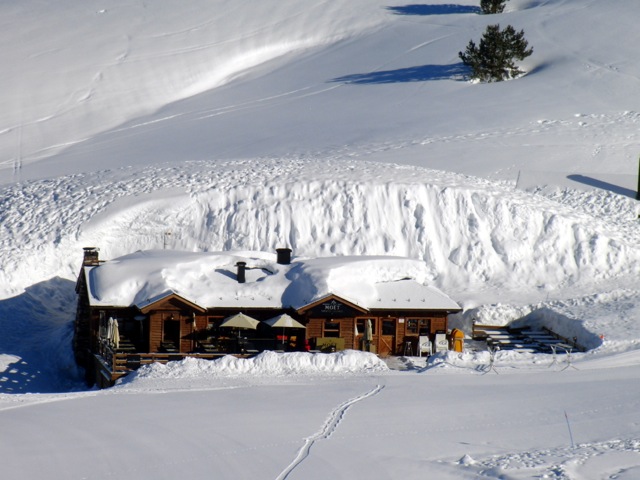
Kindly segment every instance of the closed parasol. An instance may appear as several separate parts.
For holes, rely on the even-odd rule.
[[[372,326],[372,324],[371,319],[367,319],[365,327],[364,337],[363,338],[367,352],[371,352],[371,343],[373,339]]]

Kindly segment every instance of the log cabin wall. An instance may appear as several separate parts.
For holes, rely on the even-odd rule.
[[[306,331],[307,340],[313,338],[324,337],[323,331],[324,323],[324,319],[320,318],[313,318],[308,320]]]
[[[340,337],[344,339],[345,343],[345,348],[352,349],[356,348],[355,345],[355,318],[343,318],[340,322]]]
[[[181,312],[179,319],[180,325],[180,352],[191,352],[195,350],[196,346],[195,340],[196,330],[193,324],[193,315],[188,312]]]
[[[76,284],[76,292],[78,296],[76,308],[76,316],[74,326],[73,348],[75,357],[78,364],[86,368],[89,366],[89,353],[92,349],[91,340],[91,324],[90,319],[91,313],[91,309],[89,304],[87,284],[84,269],[81,271]]]
[[[308,320],[306,331],[306,335],[307,339],[323,337],[329,337],[333,336],[337,333],[337,338],[342,338],[345,344],[345,348],[353,348],[355,337],[354,333],[355,325],[355,318],[351,317],[347,317],[343,318],[312,318]],[[325,328],[327,322],[333,323],[337,323],[339,326],[337,331],[330,331]],[[302,321],[304,324],[304,318]]]
[[[306,315],[299,315],[294,312],[289,313],[308,327],[300,337],[310,340],[313,347],[315,338],[341,338],[340,348],[363,350],[364,321],[371,317],[373,324],[372,351],[381,355],[405,354],[406,350],[406,342],[411,342],[413,354],[417,351],[418,339],[420,335],[429,335],[433,342],[435,333],[447,330],[447,313],[439,311],[403,310],[387,311],[380,310],[362,314],[358,313],[352,316],[333,317],[319,317],[310,312]],[[143,350],[152,353],[168,352],[166,346],[173,343],[175,347],[174,352],[185,354],[197,351],[200,347],[200,340],[207,336],[213,320],[217,326],[224,317],[238,313],[238,309],[209,309],[205,312],[195,310],[192,305],[175,298],[171,298],[156,304],[154,309],[147,311],[144,326],[144,343],[139,345]],[[111,317],[131,321],[141,312],[134,308],[107,308],[90,308],[88,321],[89,343],[93,352],[98,351],[101,316],[107,318]],[[284,312],[279,309],[243,309],[247,314],[259,320],[265,320]],[[358,323],[358,335],[354,332]]]
[[[365,321],[371,318],[373,335],[371,351],[383,355],[393,355],[404,354],[407,349],[407,342],[409,342],[412,355],[416,353],[419,335],[428,335],[433,342],[436,332],[447,332],[447,316],[446,312],[424,311],[397,311],[372,312],[372,315],[365,315],[354,317],[332,318],[310,318],[307,323],[306,336],[313,346],[315,339],[329,337],[335,335],[336,331],[327,332],[325,328],[326,322],[339,323],[339,338],[344,339],[344,349],[364,350],[364,346],[362,345]],[[358,324],[358,336],[355,335],[356,324]]]
[[[154,311],[149,314],[149,353],[155,353],[159,351],[161,346],[162,340],[162,331],[163,319],[164,317],[163,312]]]

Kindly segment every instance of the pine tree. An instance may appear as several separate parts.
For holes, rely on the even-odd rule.
[[[516,60],[521,61],[532,54],[533,48],[527,49],[528,43],[524,36],[524,31],[516,32],[512,26],[508,25],[504,30],[500,30],[500,25],[488,25],[478,46],[471,40],[467,46],[465,52],[458,52],[463,64],[471,68],[471,79],[487,82],[502,81],[510,78],[514,78],[523,73],[515,64]]]
[[[493,14],[502,13],[504,9],[507,0],[480,0],[480,7],[483,14]]]

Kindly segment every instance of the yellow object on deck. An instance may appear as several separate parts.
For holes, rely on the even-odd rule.
[[[453,329],[451,333],[451,342],[452,350],[458,352],[463,352],[464,348],[464,334],[461,330],[457,329]]]

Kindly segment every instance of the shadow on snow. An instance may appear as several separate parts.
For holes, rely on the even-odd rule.
[[[615,193],[621,195],[632,198],[636,198],[636,191],[629,189],[600,180],[591,177],[578,174],[572,174],[567,176],[567,178],[573,181],[597,188]]]
[[[338,82],[356,84],[378,84],[444,80],[464,80],[464,74],[469,71],[462,62],[454,64],[446,65],[424,65],[393,70],[381,71],[347,75],[333,79],[332,82]]]
[[[386,9],[397,15],[420,15],[424,16],[431,15],[460,14],[470,13],[479,14],[481,11],[480,7],[472,6],[466,6],[454,4],[439,4],[435,5],[415,4],[411,4],[411,5],[386,7]]]
[[[73,321],[75,314],[76,299],[74,282],[60,278],[53,278],[31,286],[22,294],[12,298],[0,300],[0,386],[0,393],[53,393],[80,389],[84,387],[72,353]]]

